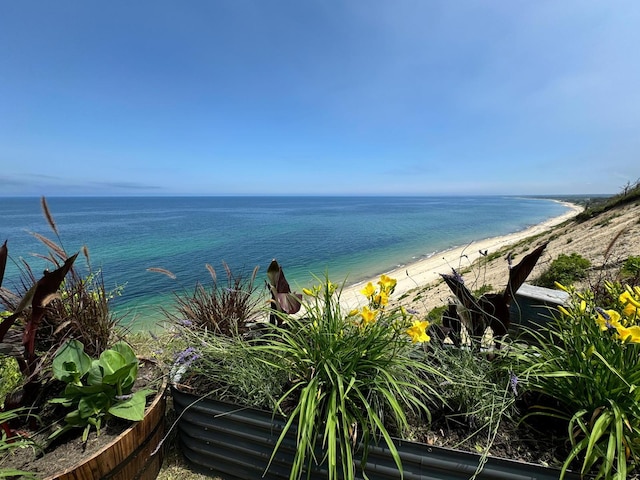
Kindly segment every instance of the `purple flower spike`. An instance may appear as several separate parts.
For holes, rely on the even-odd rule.
[[[516,397],[518,394],[517,390],[517,386],[519,382],[519,378],[512,372],[510,374],[510,385],[513,392]]]
[[[607,321],[611,319],[610,315],[602,308],[600,307],[596,307],[596,311]]]
[[[454,278],[459,282],[459,283],[464,284],[464,280],[462,276],[459,272],[454,269],[452,269]]]
[[[192,347],[188,347],[178,355],[171,370],[170,375],[170,379],[173,384],[179,383],[183,375],[185,374],[191,363],[198,359],[200,356],[196,350]]]

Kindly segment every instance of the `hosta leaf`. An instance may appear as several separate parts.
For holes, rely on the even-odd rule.
[[[146,396],[154,393],[154,390],[144,389],[136,392],[127,400],[115,404],[109,409],[109,413],[117,417],[133,421],[139,421],[143,419],[146,405]]]

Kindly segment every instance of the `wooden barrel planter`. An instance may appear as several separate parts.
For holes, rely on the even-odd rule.
[[[43,480],[154,480],[158,476],[163,460],[163,449],[152,455],[160,443],[165,433],[165,417],[167,380],[163,377],[163,381],[151,403],[147,408],[144,419],[133,424],[107,445],[94,454],[62,472],[46,478]]]
[[[296,449],[295,433],[285,439],[267,472],[270,455],[284,425],[284,419],[265,411],[242,407],[207,398],[201,399],[194,395],[172,388],[171,392],[176,412],[181,415],[178,422],[178,436],[182,453],[194,469],[210,475],[218,475],[230,480],[260,480],[266,478],[273,480],[288,480],[290,468]],[[399,472],[387,446],[371,446],[365,470],[369,480],[467,480],[475,475],[479,466],[483,461],[480,455],[459,450],[431,446],[423,443],[394,439],[403,467],[403,477]],[[480,480],[557,480],[561,473],[557,468],[507,459],[488,457],[481,470],[475,477]],[[320,467],[309,475],[310,480],[327,480],[327,471]],[[579,480],[580,476],[573,472],[567,472],[564,480]],[[364,475],[358,474],[356,478],[362,480]]]

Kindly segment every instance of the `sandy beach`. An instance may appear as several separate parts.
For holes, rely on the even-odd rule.
[[[559,202],[571,209],[564,214],[528,228],[521,231],[502,236],[487,238],[472,242],[466,245],[439,252],[428,258],[417,261],[385,273],[398,281],[393,297],[398,298],[411,290],[431,283],[440,279],[440,274],[450,273],[452,268],[463,268],[471,264],[481,256],[480,251],[491,253],[506,246],[516,243],[524,239],[544,232],[572,218],[582,211],[583,207],[566,202]],[[364,304],[366,300],[359,292],[368,281],[377,282],[377,277],[345,287],[342,293],[341,299],[344,305],[349,308],[355,308]]]

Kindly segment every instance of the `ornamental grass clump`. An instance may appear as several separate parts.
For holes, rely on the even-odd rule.
[[[606,287],[614,300],[614,305],[598,306],[592,291],[579,292],[570,287],[558,286],[569,293],[570,301],[566,307],[559,307],[559,312],[548,326],[531,332],[537,344],[521,350],[518,358],[524,368],[519,375],[528,390],[544,394],[550,401],[534,410],[532,414],[542,414],[566,420],[571,449],[563,465],[562,476],[575,460],[581,463],[581,472],[594,474],[595,478],[626,479],[632,471],[636,471],[640,453],[640,364],[638,360],[640,353],[640,288],[607,283]]]
[[[298,479],[319,465],[327,469],[329,479],[355,479],[357,465],[356,453],[361,454],[361,469],[366,465],[368,446],[382,439],[392,454],[398,469],[402,471],[401,461],[389,430],[400,432],[408,429],[407,413],[425,418],[429,417],[428,402],[436,394],[426,380],[427,374],[438,374],[428,363],[421,343],[430,340],[427,332],[428,322],[415,320],[401,308],[388,309],[388,299],[395,287],[395,280],[382,276],[377,286],[369,284],[361,291],[369,300],[365,307],[345,313],[340,302],[341,287],[326,279],[319,285],[302,291],[305,295],[301,315],[294,317],[279,312],[282,326],[273,326],[253,348],[274,358],[267,363],[272,369],[286,373],[290,384],[278,401],[277,408],[287,411],[287,422],[272,453],[272,460],[289,430],[296,432],[297,450],[290,473],[290,479]]]
[[[272,409],[283,390],[287,376],[268,367],[259,357],[259,353],[250,348],[255,338],[259,337],[270,312],[266,310],[267,300],[262,292],[258,291],[255,283],[258,267],[248,276],[241,271],[234,271],[223,261],[226,279],[221,281],[213,268],[207,265],[212,281],[209,288],[197,283],[194,292],[176,293],[173,308],[163,310],[170,324],[172,354],[169,379],[176,388],[199,395],[251,407]],[[284,284],[287,279],[281,273]]]
[[[241,271],[233,271],[228,264],[222,262],[225,278],[220,278],[214,268],[210,264],[205,264],[211,278],[211,285],[204,285],[198,282],[192,292],[186,291],[175,294],[173,309],[163,309],[163,313],[171,323],[186,326],[213,331],[224,336],[232,336],[236,334],[244,334],[250,329],[249,324],[255,321],[262,299],[257,293],[257,288],[255,283],[258,267],[255,267],[249,275]],[[174,275],[161,269],[153,268],[149,270],[162,272],[172,276]]]

